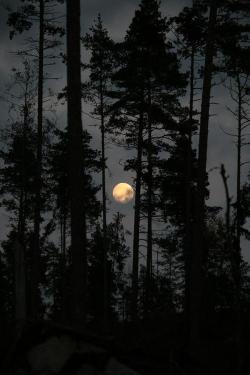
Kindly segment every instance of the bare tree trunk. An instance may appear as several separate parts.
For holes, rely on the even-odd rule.
[[[203,275],[204,249],[205,219],[205,202],[206,180],[207,151],[208,139],[209,114],[210,106],[210,99],[212,83],[213,67],[213,61],[215,53],[214,36],[217,19],[217,6],[215,1],[212,1],[210,8],[209,22],[205,55],[205,62],[203,84],[200,125],[199,148],[198,171],[198,177],[197,192],[195,208],[195,227],[193,253],[190,270],[190,303],[189,307],[190,327],[190,336],[189,341],[190,351],[195,354],[199,348],[200,336],[201,313],[202,307]]]
[[[231,216],[230,212],[231,202],[227,180],[228,178],[226,175],[226,173],[224,165],[222,163],[221,168],[221,175],[222,177],[225,190],[226,200],[226,222],[227,236],[228,246],[231,250],[232,247],[231,230],[230,216]]]
[[[143,140],[143,112],[141,112],[139,120],[139,124],[137,140],[137,150],[136,173],[135,201],[134,218],[134,223],[133,246],[133,253],[132,276],[132,319],[135,321],[138,317],[138,284],[139,262],[139,253],[140,231],[140,223],[141,201],[141,190],[142,168],[142,162]]]
[[[226,213],[227,242],[227,246],[230,253],[230,257],[232,277],[234,282],[234,304],[233,308],[235,316],[234,336],[237,349],[237,363],[236,374],[242,374],[243,358],[242,335],[242,324],[241,295],[241,282],[240,258],[240,254],[238,253],[238,249],[233,246],[232,230],[230,220],[230,210],[231,200],[229,195],[229,191],[227,181],[227,177],[225,171],[224,164],[221,167],[221,173],[225,189],[227,206]],[[237,260],[239,256],[239,265]]]
[[[32,319],[38,318],[39,314],[40,292],[39,293],[40,271],[40,233],[41,211],[41,186],[42,176],[41,178],[42,170],[42,149],[43,127],[43,94],[44,72],[44,0],[40,0],[39,5],[40,18],[39,23],[39,46],[38,89],[38,106],[37,129],[37,151],[36,162],[35,199],[34,222],[34,242],[32,259],[31,282],[31,315]]]
[[[237,146],[237,187],[236,218],[236,250],[240,260],[241,246],[241,192],[241,163],[242,141],[242,91],[240,79],[239,75],[237,76],[238,100],[238,123]]]
[[[109,322],[108,312],[109,308],[109,300],[108,281],[107,258],[108,254],[107,243],[107,220],[106,197],[106,168],[105,145],[105,123],[104,104],[103,87],[103,83],[101,80],[100,85],[100,99],[101,121],[101,150],[102,158],[101,156],[102,164],[102,202],[103,206],[102,210],[103,222],[103,327],[104,331],[107,331]]]
[[[243,348],[241,343],[242,339],[242,326],[241,319],[242,321],[241,300],[241,235],[241,194],[241,169],[242,165],[241,161],[242,145],[242,107],[243,103],[242,92],[242,87],[240,77],[238,73],[237,77],[238,99],[238,123],[237,146],[237,191],[236,214],[236,241],[234,261],[234,269],[235,293],[235,306],[236,322],[235,337],[237,348],[238,361],[237,366],[237,374],[240,375],[242,372],[242,367],[243,363],[242,352]]]
[[[14,248],[15,256],[15,299],[16,321],[18,326],[17,329],[21,328],[27,317],[26,290],[26,280],[25,243],[26,221],[26,193],[25,189],[26,183],[26,168],[25,161],[26,160],[22,159],[21,168],[21,186],[19,203],[18,224],[18,233]],[[23,107],[23,119],[22,142],[22,152],[24,158],[25,152],[25,147],[27,139],[27,130],[29,113],[27,97],[29,81],[27,80],[25,83],[24,106]]]
[[[71,309],[71,318],[75,324],[84,322],[86,311],[87,273],[86,244],[86,221],[84,203],[84,160],[83,139],[81,110],[81,62],[80,39],[80,0],[71,1],[67,0],[67,79],[68,89],[67,93],[68,101],[69,150],[69,175],[70,197],[71,223],[71,243],[72,263],[71,294],[72,298]]]
[[[64,208],[62,213],[61,214],[61,286],[62,306],[62,321],[65,323],[67,320],[67,293],[66,272],[66,222],[67,218],[66,209]]]
[[[14,247],[15,271],[15,316],[18,330],[24,323],[26,319],[27,310],[26,303],[26,276],[25,253],[25,249],[24,245],[25,241],[25,225],[24,202],[24,192],[22,187],[20,198],[20,202],[18,224],[18,235]]]
[[[185,255],[184,253],[185,265],[185,316],[187,327],[188,329],[189,315],[189,297],[190,270],[190,265],[192,246],[192,234],[193,226],[192,221],[193,217],[192,208],[192,152],[192,129],[193,123],[194,101],[194,68],[195,48],[193,45],[190,58],[190,93],[189,116],[188,141],[187,163],[186,182],[186,196],[185,219],[185,242],[184,247]]]
[[[148,138],[147,153],[148,171],[147,182],[148,186],[147,195],[147,256],[146,275],[146,279],[145,302],[145,313],[147,314],[149,311],[151,302],[152,294],[152,198],[153,188],[152,184],[153,180],[152,153],[152,131],[151,108],[151,92],[149,87],[148,102]]]
[[[25,164],[23,159],[22,162],[22,179],[19,203],[18,226],[18,233],[17,238],[15,242],[14,252],[15,266],[15,315],[17,327],[17,331],[22,328],[27,316],[26,293],[26,278],[25,245],[26,215],[25,216],[26,203],[26,194],[25,190],[26,180]],[[26,128],[28,124],[28,110],[27,95],[25,94],[24,114],[22,146],[23,158],[25,154],[26,132]]]

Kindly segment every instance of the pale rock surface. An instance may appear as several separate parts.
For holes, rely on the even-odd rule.
[[[49,339],[41,344],[34,347],[29,351],[27,356],[28,362],[34,374],[46,374],[50,375],[57,374],[61,371],[64,365],[70,357],[76,348],[76,344],[69,336],[66,335],[58,337],[53,337]]]

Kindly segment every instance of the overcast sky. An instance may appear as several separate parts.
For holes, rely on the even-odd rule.
[[[230,194],[235,197],[236,185],[236,148],[231,137],[224,134],[221,128],[232,131],[236,128],[236,122],[232,115],[226,110],[226,105],[232,106],[227,91],[221,83],[213,92],[214,97],[213,102],[219,103],[212,106],[211,111],[215,116],[212,117],[210,124],[208,162],[208,170],[213,170],[209,173],[210,191],[210,196],[209,205],[225,206],[225,196],[220,174],[216,167],[220,167],[221,163],[225,164],[226,170],[230,177],[229,181],[230,187]],[[124,36],[127,28],[139,3],[139,0],[86,0],[82,2],[82,31],[85,32],[93,22],[93,21],[100,12],[105,25],[109,31],[112,38],[116,40],[121,40]],[[109,145],[108,150],[108,173],[107,190],[110,201],[109,203],[110,217],[114,212],[119,211],[125,215],[125,229],[132,231],[133,225],[133,203],[124,206],[114,203],[112,199],[112,188],[118,182],[133,183],[133,176],[123,171],[122,162],[128,158],[128,151]],[[0,30],[0,90],[3,91],[9,76],[11,67],[15,66],[19,63],[13,52],[19,48],[22,38],[17,38],[13,41],[9,41],[8,30],[6,23],[7,17],[6,11],[1,11]],[[167,16],[172,16],[177,14],[185,5],[189,5],[191,1],[185,0],[164,0],[162,3],[162,13]],[[100,148],[100,134],[98,129],[91,126],[91,120],[84,114],[83,119],[84,128],[88,128],[93,137],[93,144],[96,148]],[[60,90],[64,87],[65,79],[65,68],[62,64],[57,67],[57,74],[61,79],[52,83],[54,90]],[[59,106],[57,110],[58,112],[58,124],[61,128],[65,126],[65,107]],[[1,127],[3,127],[7,116],[7,106],[2,102],[0,109]],[[248,244],[244,243],[244,250],[245,255],[250,261],[250,253],[248,250]],[[2,228],[1,233],[5,232],[4,228],[7,218],[5,214],[2,214]],[[4,1],[14,9],[18,1],[16,0]],[[250,160],[249,155],[249,149],[245,147],[244,156],[244,160]],[[246,165],[243,169],[243,180],[248,173],[249,166]],[[84,111],[89,110],[85,106]]]

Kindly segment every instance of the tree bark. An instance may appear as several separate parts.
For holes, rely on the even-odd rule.
[[[193,255],[191,260],[190,279],[190,304],[189,308],[190,326],[189,344],[191,352],[196,355],[199,348],[200,338],[201,311],[202,307],[203,277],[204,247],[205,221],[205,200],[206,182],[207,176],[206,172],[207,158],[208,135],[210,100],[213,71],[213,61],[215,53],[215,28],[217,20],[217,6],[215,1],[211,1],[210,10],[209,21],[205,54],[205,60],[202,97],[200,125],[199,146],[198,171],[198,178],[196,199],[195,206],[195,224],[193,250]]]
[[[71,287],[71,294],[72,298],[71,309],[71,319],[74,324],[79,324],[84,323],[86,311],[87,273],[86,240],[86,221],[84,203],[84,158],[81,107],[81,62],[80,39],[80,0],[71,1],[67,0],[67,82],[68,88],[67,92],[68,104],[69,151],[69,176],[70,198],[71,222],[71,252],[72,256]]]

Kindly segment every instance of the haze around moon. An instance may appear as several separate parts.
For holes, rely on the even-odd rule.
[[[127,183],[120,183],[116,185],[113,190],[113,198],[114,198],[116,202],[123,204],[129,203],[134,197],[134,191],[132,187]]]

